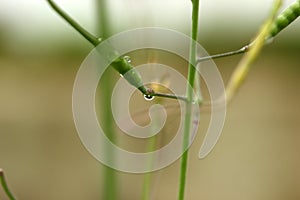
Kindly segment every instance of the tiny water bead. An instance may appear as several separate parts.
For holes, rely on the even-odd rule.
[[[144,97],[145,100],[148,101],[152,101],[154,98],[155,97],[147,94],[145,94]]]
[[[123,58],[127,63],[131,63],[131,59],[130,56],[124,56]]]

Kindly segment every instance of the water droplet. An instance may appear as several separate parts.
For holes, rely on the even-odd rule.
[[[146,101],[152,101],[154,98],[154,96],[149,95],[145,94],[144,97]]]
[[[131,63],[131,59],[130,56],[124,56],[123,58],[127,63]]]
[[[124,77],[121,73],[120,76],[122,79]]]

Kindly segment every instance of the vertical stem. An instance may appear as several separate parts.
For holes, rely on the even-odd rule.
[[[149,200],[150,198],[150,191],[152,179],[152,172],[151,172],[144,174],[143,187],[142,196],[142,200]],[[157,138],[153,137],[149,139],[149,142],[147,146],[147,152],[152,151],[155,149],[156,139]],[[148,164],[149,164],[149,168],[153,163],[153,157],[149,157]]]
[[[188,71],[188,79],[187,90],[186,95],[188,100],[186,103],[185,124],[184,122],[183,150],[184,150],[188,147],[189,143],[190,129],[191,120],[192,116],[191,115],[191,111],[192,107],[191,102],[193,98],[193,90],[196,70],[195,66],[192,65],[197,62],[196,61],[196,44],[198,32],[198,26],[199,4],[199,0],[193,0],[192,2],[193,6],[192,13],[192,30],[191,35],[192,39],[190,45],[190,59]],[[181,160],[180,178],[178,199],[180,200],[184,200],[185,189],[188,159],[188,150],[186,150],[183,154]]]
[[[111,105],[111,92],[113,88],[113,82],[111,78],[112,74],[110,70],[107,70],[102,78],[106,86],[102,88],[101,95],[101,112],[102,118],[104,122],[102,127],[107,136],[111,140],[109,141],[115,142],[116,138],[114,131],[114,126]],[[102,172],[104,176],[103,181],[103,185],[101,199],[110,200],[114,200],[118,199],[117,196],[117,176],[114,169],[105,166]],[[99,34],[104,38],[108,38],[110,35],[108,17],[108,7],[107,5],[108,1],[104,0],[96,0],[97,6],[96,5],[97,21],[97,27]],[[104,147],[106,152],[111,159],[114,160],[114,152],[110,152],[107,147]]]
[[[142,200],[149,200],[151,196],[151,187],[152,177],[153,173],[151,172],[144,174],[143,188],[142,195]],[[157,143],[157,138],[154,136],[150,138],[149,139],[147,146],[147,152],[150,152],[155,150],[155,147]],[[154,117],[152,123],[151,131],[155,131],[157,127],[158,122],[158,118]],[[152,156],[149,156],[148,161],[149,168],[151,169],[154,161]],[[163,99],[157,99],[156,102],[157,104],[161,104],[163,101]]]

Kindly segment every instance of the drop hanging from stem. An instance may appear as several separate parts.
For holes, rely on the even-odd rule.
[[[144,94],[144,99],[147,101],[152,101],[154,98],[155,97],[147,94]]]

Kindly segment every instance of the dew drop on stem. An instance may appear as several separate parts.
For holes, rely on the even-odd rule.
[[[154,96],[149,95],[145,94],[144,97],[145,100],[148,101],[152,101],[154,98]]]

